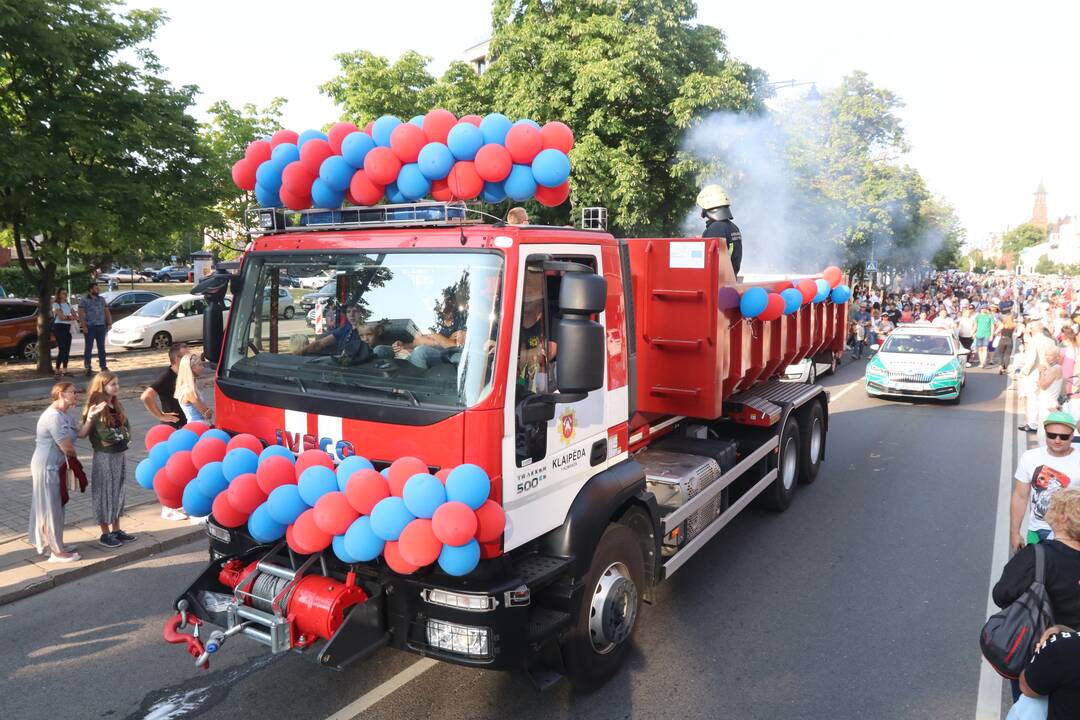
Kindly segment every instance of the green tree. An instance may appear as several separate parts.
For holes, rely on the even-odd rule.
[[[1043,255],[1039,259],[1034,268],[1034,273],[1042,275],[1049,275],[1054,274],[1059,271],[1059,266],[1055,263],[1047,256]]]
[[[1012,253],[1017,257],[1022,249],[1046,242],[1047,232],[1045,228],[1026,222],[1007,232],[1002,239],[1002,247],[1004,251]]]
[[[117,15],[105,0],[0,0],[0,136],[6,139],[5,151],[0,154],[0,227],[11,228],[22,271],[39,291],[38,337],[45,337],[51,297],[68,255],[92,267],[132,247],[152,249],[177,227],[191,226],[203,212],[205,194],[215,192],[206,168],[196,121],[187,112],[197,89],[190,86],[175,88],[161,78],[162,68],[146,46],[165,17],[159,10],[133,10]],[[38,371],[49,372],[50,358],[44,351],[38,360]]]

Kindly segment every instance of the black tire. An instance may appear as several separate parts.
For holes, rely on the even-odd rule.
[[[817,476],[824,456],[825,440],[825,421],[824,410],[819,402],[813,401],[803,419],[803,431],[800,444],[801,454],[798,470],[798,483],[805,485],[813,483]]]
[[[38,355],[38,340],[36,336],[32,336],[23,339],[19,344],[17,348],[15,357],[20,360],[31,362],[36,362]]]
[[[835,353],[830,353],[831,357],[830,362],[830,367],[827,374],[833,375],[838,367],[840,361]]]
[[[596,548],[584,585],[585,589],[576,624],[560,643],[568,678],[575,692],[588,692],[596,689],[617,673],[626,656],[641,609],[641,598],[645,588],[645,572],[640,543],[635,533],[624,525],[612,524],[607,527]],[[611,633],[611,637],[605,637],[604,632]]]
[[[782,512],[790,506],[799,474],[798,466],[801,459],[800,448],[800,435],[798,422],[793,415],[789,415],[781,432],[779,450],[775,463],[778,472],[775,481],[760,495],[762,507],[775,512]]]
[[[154,335],[151,342],[151,347],[160,350],[168,350],[168,349],[172,343],[172,339],[169,333],[162,330]]]
[[[811,364],[808,373],[807,380],[807,384],[812,385],[816,383],[817,379],[816,361],[811,360]]]
[[[284,311],[283,314],[284,319],[289,320],[293,319],[295,315],[295,308],[292,306],[287,306]]]

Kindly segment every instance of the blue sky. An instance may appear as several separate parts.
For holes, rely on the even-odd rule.
[[[1041,179],[1047,184],[1051,217],[1080,213],[1080,49],[1080,3],[1064,0],[956,2],[917,0],[887,4],[850,0],[725,2],[699,1],[699,21],[723,28],[733,55],[766,70],[773,80],[815,81],[822,89],[836,85],[845,74],[857,69],[866,71],[875,83],[895,91],[907,104],[902,113],[912,150],[906,161],[918,167],[933,188],[955,205],[972,239],[1026,220],[1031,213],[1032,194]],[[153,44],[172,81],[201,86],[200,111],[218,99],[263,104],[274,95],[288,98],[285,123],[298,131],[337,118],[338,110],[316,87],[338,71],[333,54],[361,48],[392,57],[412,48],[432,57],[435,72],[488,35],[490,0],[414,1],[410,3],[171,0],[129,2],[131,6],[164,8],[171,18]]]

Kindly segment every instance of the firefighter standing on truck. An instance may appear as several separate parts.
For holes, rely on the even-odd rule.
[[[706,226],[702,238],[725,238],[734,274],[738,275],[741,266],[742,250],[742,237],[739,228],[732,222],[733,216],[730,209],[730,201],[723,188],[715,184],[711,184],[704,187],[697,197],[697,203],[702,211],[702,216],[706,221]]]

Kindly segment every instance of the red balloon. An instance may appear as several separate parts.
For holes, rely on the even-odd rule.
[[[194,447],[191,452],[192,461],[195,468],[200,469],[204,466],[212,462],[220,462],[224,457],[226,453],[226,443],[218,437],[207,437],[199,440]]]
[[[446,179],[451,193],[456,199],[467,200],[477,197],[483,190],[484,181],[477,172],[473,161],[457,161]]]
[[[401,162],[389,147],[375,147],[366,154],[364,161],[364,170],[371,181],[384,186],[395,181],[401,168]]]
[[[404,485],[414,474],[428,474],[428,466],[420,459],[410,456],[405,456],[393,461],[387,473],[387,480],[391,495],[398,497],[402,497]]]
[[[277,487],[287,484],[296,484],[297,481],[293,464],[286,457],[273,455],[261,460],[255,473],[259,487],[267,496]]]
[[[568,154],[574,146],[574,138],[573,133],[567,125],[558,121],[552,121],[545,124],[541,129],[542,145],[543,149],[556,149]]]
[[[797,287],[802,296],[802,302],[805,304],[811,302],[817,293],[817,286],[815,281],[811,279],[803,279],[798,282]]]
[[[299,136],[297,132],[287,129],[280,129],[271,136],[270,144],[274,148],[283,143],[297,143]]]
[[[297,458],[295,465],[295,476],[298,481],[303,472],[309,468],[320,465],[335,470],[333,459],[325,452],[318,449],[310,449],[302,452]]]
[[[364,133],[370,136],[372,135],[374,121],[369,121],[363,130]]]
[[[781,295],[774,293],[769,293],[766,308],[759,314],[758,319],[765,321],[770,321],[779,318],[783,313],[785,306],[785,302]]]
[[[830,288],[834,288],[842,282],[843,274],[841,268],[834,266],[828,266],[823,272],[823,278],[829,283]]]
[[[165,468],[168,474],[169,481],[176,487],[182,490],[190,480],[196,476],[197,470],[193,462],[191,451],[180,451],[172,454],[166,463]]]
[[[500,182],[506,179],[512,170],[513,162],[509,152],[503,145],[491,143],[480,148],[475,157],[474,163],[477,174],[484,180],[488,182]]]
[[[250,515],[261,504],[266,500],[267,494],[262,490],[254,473],[245,473],[234,478],[227,490],[230,504],[238,511]]]
[[[263,451],[263,445],[259,438],[254,435],[246,433],[242,433],[231,438],[227,445],[227,452],[239,448],[246,448],[258,455]]]
[[[445,485],[448,477],[453,468],[446,467],[441,469],[435,473],[435,476]]]
[[[149,429],[145,437],[144,443],[148,452],[153,446],[159,442],[167,440],[175,430],[172,426],[164,424],[160,424],[154,426]]]
[[[232,528],[238,527],[246,523],[249,515],[242,513],[232,506],[229,500],[228,492],[220,492],[214,499],[212,505],[212,514],[214,519],[219,525]]]
[[[287,164],[282,173],[282,190],[294,195],[301,196],[306,194],[310,194],[312,184],[316,176],[315,174],[311,173],[301,161],[295,161]]]
[[[300,161],[312,176],[318,176],[322,162],[334,154],[328,141],[318,138],[306,141],[300,151]],[[307,189],[310,191],[310,182]]]
[[[432,181],[430,195],[434,200],[442,202],[447,202],[453,199],[453,194],[450,189],[447,180],[443,179],[444,180],[436,180]]]
[[[263,140],[255,140],[248,144],[245,153],[245,159],[253,163],[256,167],[261,163],[271,159],[272,147],[270,142]]]
[[[190,430],[200,436],[212,427],[205,423],[198,421],[194,421],[184,425],[184,429]]]
[[[371,206],[376,205],[382,198],[386,189],[383,185],[372,182],[364,170],[357,170],[354,174],[350,183],[349,190],[350,199],[354,204],[362,206]]]
[[[450,130],[457,124],[458,120],[454,114],[444,109],[434,109],[426,114],[423,121],[423,130],[430,142],[439,142],[445,144]]]
[[[359,517],[359,513],[354,509],[343,492],[330,492],[319,498],[314,507],[314,521],[318,528],[331,535],[339,535],[344,533],[355,520]]]
[[[347,135],[353,132],[358,132],[359,128],[354,124],[350,122],[340,122],[332,126],[328,133],[328,143],[333,153],[340,155],[342,142]]]
[[[174,509],[182,506],[182,491],[177,491],[177,489],[169,479],[166,469],[162,468],[155,476],[153,482],[154,489],[159,501],[163,506]]]
[[[246,158],[238,161],[232,166],[232,180],[237,187],[243,190],[249,191],[254,190],[256,182],[256,175],[257,165]]]
[[[534,197],[540,204],[549,207],[556,207],[562,204],[569,198],[570,190],[569,179],[560,185],[553,187],[547,187],[537,184]]]
[[[481,116],[473,114],[469,114],[461,117],[459,122],[468,123],[473,125],[479,128],[483,118]]]
[[[431,520],[434,533],[438,540],[448,545],[455,546],[465,545],[476,535],[478,527],[478,516],[469,506],[462,502],[452,501],[443,504],[437,508]]]
[[[530,164],[535,157],[543,148],[541,131],[529,124],[516,124],[508,131],[504,143],[512,158],[514,163],[523,164]]]
[[[362,469],[351,475],[346,485],[345,494],[350,505],[358,512],[365,515],[370,515],[375,505],[381,500],[390,496],[389,486],[386,478],[380,472],[370,469]]]
[[[419,567],[430,565],[437,560],[442,550],[442,543],[436,536],[432,528],[432,521],[427,519],[415,519],[410,522],[401,533],[398,542],[398,548],[403,559],[410,564]]]
[[[333,536],[320,529],[316,523],[313,509],[308,509],[299,516],[293,525],[294,531],[293,536],[297,545],[308,550],[303,554],[309,554],[323,550],[331,544]]]
[[[312,205],[310,194],[302,195],[295,194],[290,192],[284,188],[279,191],[279,195],[282,202],[289,210],[299,211],[309,209]]]
[[[407,575],[415,572],[419,567],[412,564],[405,560],[400,551],[399,541],[389,541],[384,544],[383,555],[385,560],[390,569],[399,574]]]
[[[402,163],[411,163],[416,162],[420,151],[428,141],[424,131],[419,127],[411,123],[402,123],[393,129],[390,139],[390,148]]]
[[[505,528],[505,513],[502,507],[494,501],[489,499],[475,512],[478,526],[476,533],[477,542],[491,542],[497,540]]]

